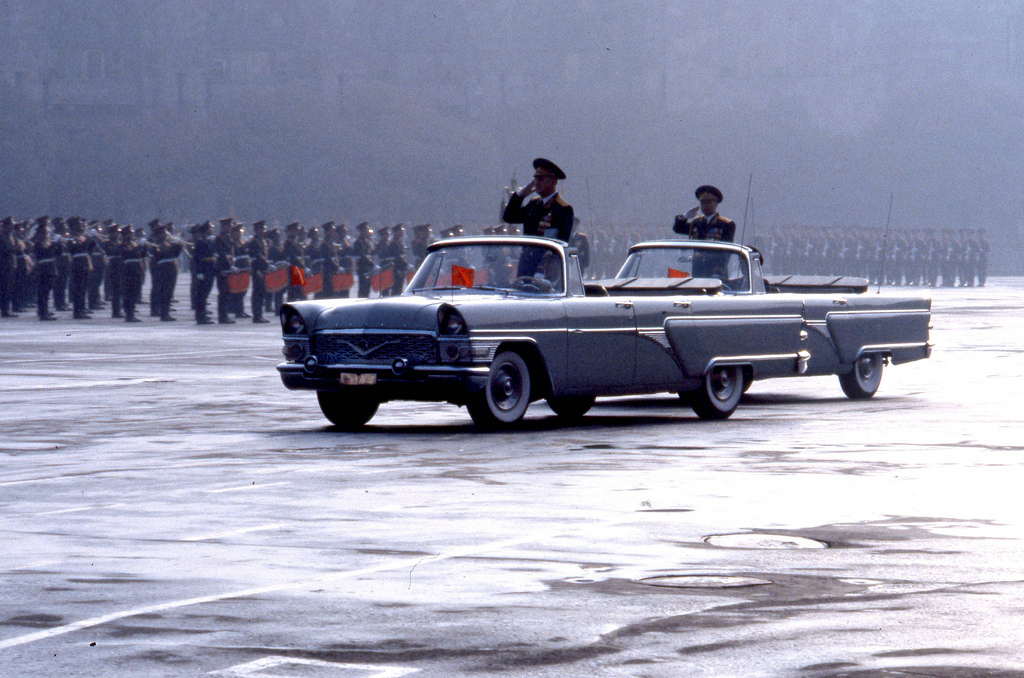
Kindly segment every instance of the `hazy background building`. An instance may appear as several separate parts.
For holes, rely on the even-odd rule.
[[[581,2],[270,0],[0,0],[0,215],[75,214],[139,222],[156,216],[183,221],[233,215],[241,219],[493,222],[513,172],[523,181],[536,154],[553,158],[571,174],[563,189],[586,224],[665,223],[693,204],[693,187],[714,182],[727,194],[722,213],[743,221],[751,174],[749,228],[821,223],[857,227],[884,226],[890,193],[894,195],[893,228],[988,228],[995,269],[1018,272],[1024,207],[1020,186],[1024,97],[1024,3],[999,0],[979,4],[862,0],[813,2]]]

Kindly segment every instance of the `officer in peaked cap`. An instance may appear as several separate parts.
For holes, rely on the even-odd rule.
[[[362,222],[357,225],[357,238],[352,244],[352,253],[358,286],[357,295],[362,298],[368,297],[371,289],[371,278],[375,264],[373,260],[374,246],[372,239],[372,230],[367,222]]]
[[[553,237],[568,243],[573,225],[574,215],[572,206],[561,197],[557,190],[557,181],[566,179],[566,174],[553,162],[545,158],[537,158],[533,161],[534,173],[533,180],[528,184],[520,188],[511,196],[503,214],[503,220],[508,223],[523,224],[523,235]],[[524,206],[524,200],[533,193],[537,194]]]
[[[723,200],[723,194],[717,187],[710,185],[704,185],[696,188],[695,195],[700,204],[683,214],[676,217],[673,227],[674,232],[682,235],[686,235],[691,239],[705,240],[734,241],[736,227],[734,222],[718,214],[718,206]]]
[[[215,244],[212,238],[213,224],[209,221],[196,225],[193,243],[193,266],[192,307],[194,311],[197,325],[214,324],[207,312],[208,299],[217,278],[217,262],[218,258]]]

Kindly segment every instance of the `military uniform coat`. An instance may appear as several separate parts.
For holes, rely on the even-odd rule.
[[[570,238],[574,220],[573,208],[557,193],[546,203],[537,195],[523,206],[524,198],[514,193],[510,198],[503,215],[503,221],[512,224],[522,223],[524,235],[549,237],[568,242]]]
[[[687,222],[684,217],[678,216],[673,227],[673,231],[678,234],[687,235],[692,239],[701,240],[717,240],[731,242],[735,241],[735,233],[736,227],[735,222],[716,213],[710,220],[703,215]]]

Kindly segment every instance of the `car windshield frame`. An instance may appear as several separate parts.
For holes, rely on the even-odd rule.
[[[751,294],[751,266],[748,253],[741,248],[682,242],[671,242],[663,244],[641,244],[631,247],[625,261],[616,274],[615,279],[642,278],[703,278],[716,279],[722,282],[722,292],[736,294]]]
[[[492,238],[467,238],[430,244],[427,255],[407,287],[405,294],[462,293],[501,293],[506,295],[551,296],[566,296],[566,263],[563,250],[554,243],[532,238],[498,239]]]

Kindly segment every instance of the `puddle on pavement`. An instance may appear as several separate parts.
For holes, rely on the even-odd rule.
[[[723,548],[776,550],[799,549],[828,549],[828,543],[813,539],[796,536],[762,533],[737,533],[731,534],[712,535],[704,538],[704,542],[710,545]]]
[[[673,588],[703,588],[707,589],[732,588],[767,585],[774,583],[769,580],[755,577],[732,575],[664,575],[639,579],[639,583],[651,586]]]

